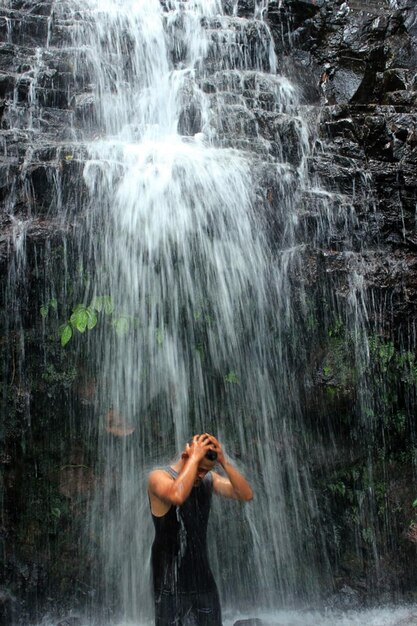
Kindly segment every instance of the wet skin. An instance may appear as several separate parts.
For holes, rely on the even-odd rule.
[[[196,479],[193,484],[194,487],[197,487],[202,481],[208,472],[212,471],[217,463],[204,458],[200,462],[197,469],[197,474]]]

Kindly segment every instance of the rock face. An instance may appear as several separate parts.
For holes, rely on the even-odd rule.
[[[352,199],[355,213],[355,223],[350,247],[354,255],[360,254],[360,262],[368,286],[392,295],[397,302],[392,311],[398,323],[414,317],[415,297],[415,209],[417,197],[416,166],[417,151],[416,134],[417,70],[416,9],[413,2],[365,1],[329,2],[270,2],[268,19],[277,44],[282,65],[291,69],[291,75],[298,74],[306,105],[320,108],[319,133],[326,146],[325,154],[315,154],[313,166],[330,192],[338,189]],[[331,249],[340,248],[341,240],[336,233]],[[330,264],[329,271],[334,271],[334,255],[323,263]]]
[[[305,114],[317,128],[309,163],[310,176],[320,181],[320,190],[305,191],[299,207],[300,228],[308,243],[302,267],[292,280],[306,290],[311,313],[300,317],[300,327],[313,336],[301,375],[305,383],[302,401],[310,447],[309,467],[313,477],[320,535],[316,543],[324,548],[320,571],[331,571],[336,593],[327,599],[330,606],[357,607],[375,593],[397,597],[413,588],[415,551],[407,533],[414,499],[416,378],[417,228],[417,11],[414,0],[271,0],[263,16],[274,37],[280,71],[299,83]],[[79,539],[88,510],[89,495],[101,479],[94,474],[95,450],[87,447],[80,434],[90,418],[94,387],[87,357],[81,366],[76,357],[63,355],[54,338],[48,336],[37,313],[49,301],[48,315],[58,324],[49,286],[39,267],[53,267],[66,254],[72,265],[71,272],[88,279],[86,268],[79,267],[75,233],[80,226],[86,191],[82,176],[85,152],[75,140],[75,131],[99,133],[89,75],[82,68],[74,69],[68,49],[44,48],[67,42],[70,20],[80,16],[55,16],[52,1],[13,0],[0,8],[0,270],[4,279],[0,299],[19,311],[18,320],[3,312],[1,329],[2,379],[6,382],[1,407],[6,417],[1,435],[0,461],[4,496],[1,525],[2,551],[1,582],[0,609],[6,619],[28,619],[35,606],[48,607],[49,597],[65,599],[71,609],[101,595],[89,585],[94,567]],[[249,80],[243,85],[247,103],[256,95],[262,102],[251,116],[243,106],[240,127],[232,129],[226,107],[218,131],[242,133],[242,147],[256,127],[271,148],[267,158],[282,158],[294,168],[300,163],[295,122],[268,112],[268,89]],[[201,112],[191,96],[180,120],[181,133],[192,136],[201,126]],[[348,315],[356,315],[366,332],[367,353],[356,353],[358,341]],[[252,15],[258,3],[242,0],[237,5],[240,16]],[[265,170],[266,202],[274,209],[275,191]],[[212,76],[203,88],[213,94],[219,86]],[[251,150],[265,150],[265,141],[251,141]],[[64,276],[55,286],[55,292],[64,291]],[[224,2],[231,14],[236,3]]]
[[[349,361],[346,331],[338,332],[345,320],[330,326],[324,356],[318,348],[312,394],[307,391],[306,409],[321,429],[333,433],[337,440],[338,454],[336,459],[324,437],[324,452],[314,451],[319,498],[332,503],[330,515],[324,514],[323,520],[328,548],[335,567],[335,586],[345,598],[344,589],[351,589],[357,605],[364,601],[369,580],[382,592],[404,592],[414,576],[399,564],[395,552],[402,555],[405,563],[411,563],[415,556],[405,537],[410,518],[413,493],[406,485],[410,479],[409,453],[414,441],[412,422],[414,410],[405,373],[394,374],[396,355],[407,351],[414,364],[416,351],[415,341],[410,335],[416,324],[416,292],[417,114],[417,10],[414,2],[405,0],[327,1],[285,0],[269,3],[268,22],[273,33],[281,66],[291,76],[297,75],[306,107],[317,112],[319,145],[312,159],[311,168],[320,176],[321,184],[334,194],[339,189],[341,206],[351,206],[343,215],[351,221],[349,227],[336,218],[332,232],[319,240],[312,251],[313,282],[329,280],[331,293],[352,298],[352,276],[359,280],[369,332],[379,334],[378,345],[371,343],[368,374],[358,376],[346,365]],[[376,392],[375,381],[380,385],[380,400],[370,409],[360,380]],[[310,224],[317,219],[317,206],[307,197],[302,216]],[[371,500],[367,504],[365,467],[374,472]],[[351,417],[359,403],[367,416],[362,426]],[[361,441],[364,436],[368,443],[368,454],[358,444],[346,444],[346,436]],[[369,557],[372,544],[380,550],[380,562],[372,564]],[[389,530],[381,520],[387,504],[392,525]],[[363,525],[374,529],[366,539]],[[360,552],[352,547],[359,535]],[[384,352],[388,343],[392,349],[391,356]],[[399,414],[404,418],[401,426],[397,421]]]

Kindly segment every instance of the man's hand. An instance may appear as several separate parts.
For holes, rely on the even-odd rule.
[[[196,435],[194,436],[191,444],[187,443],[186,449],[183,454],[191,460],[199,462],[204,458],[208,450],[216,450],[212,441],[213,437],[206,433],[201,435]]]
[[[210,449],[211,449],[217,453],[217,459],[218,463],[224,467],[224,465],[226,461],[225,457],[224,452],[220,443],[213,435],[206,435],[208,436],[211,443],[212,444]]]

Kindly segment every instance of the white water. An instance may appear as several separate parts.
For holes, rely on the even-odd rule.
[[[329,575],[317,526],[315,496],[310,486],[308,463],[302,452],[308,448],[301,426],[297,372],[292,360],[306,358],[294,328],[296,316],[304,316],[302,288],[295,299],[288,276],[295,271],[302,275],[302,246],[297,238],[297,208],[301,193],[309,184],[306,165],[309,148],[309,127],[299,112],[297,91],[289,81],[277,74],[277,64],[268,27],[259,19],[248,20],[224,15],[221,2],[197,0],[185,3],[167,0],[165,12],[158,1],[75,0],[55,9],[62,10],[71,26],[75,75],[85,74],[85,96],[95,103],[93,115],[76,132],[89,151],[84,177],[91,196],[78,249],[91,273],[86,285],[85,303],[95,296],[111,295],[114,311],[111,324],[91,333],[90,354],[97,390],[94,408],[99,430],[100,479],[86,534],[92,556],[100,562],[93,587],[104,588],[104,605],[114,606],[126,617],[145,620],[152,612],[149,559],[152,532],[146,494],[146,475],[154,464],[170,461],[194,432],[213,431],[224,442],[227,451],[254,485],[255,502],[247,506],[215,501],[211,522],[210,553],[224,607],[270,607],[314,596],[320,584],[316,571],[319,558],[322,581]],[[106,435],[109,411],[116,412],[129,434],[125,437]],[[261,19],[267,4],[257,2],[255,16]]]
[[[308,338],[303,338],[298,325],[307,314],[302,285],[304,276],[303,253],[309,240],[300,236],[299,211],[301,192],[308,192],[316,205],[320,224],[310,241],[331,240],[341,220],[353,221],[347,199],[334,210],[333,195],[311,182],[306,172],[311,140],[294,85],[279,73],[268,28],[261,20],[268,2],[257,1],[253,21],[224,15],[220,1],[167,2],[165,12],[157,1],[73,0],[55,4],[55,16],[63,15],[73,38],[65,51],[74,58],[74,77],[85,75],[80,101],[94,102],[94,113],[68,132],[81,153],[87,145],[88,160],[83,174],[91,196],[83,210],[86,231],[79,235],[79,253],[88,277],[84,277],[86,305],[96,295],[110,295],[116,313],[88,336],[91,376],[98,383],[91,418],[85,429],[91,448],[96,444],[101,462],[95,469],[97,491],[82,540],[97,563],[90,589],[105,589],[98,602],[131,620],[118,626],[148,625],[152,611],[149,559],[152,531],[146,495],[146,474],[153,465],[169,461],[194,431],[213,430],[255,487],[255,503],[245,506],[217,501],[213,504],[210,543],[211,559],[221,593],[226,625],[250,615],[261,617],[270,625],[397,625],[415,622],[413,609],[380,609],[358,612],[264,611],[266,607],[317,605],[316,591],[332,587],[309,475],[309,439],[299,407],[299,364],[308,361]],[[361,270],[351,271],[344,312],[355,332],[357,371],[368,357],[364,331],[367,315]],[[17,101],[9,110],[13,127],[38,132],[36,84],[44,63],[43,50],[37,49],[30,73],[29,117]],[[24,273],[26,222],[13,221],[16,273]],[[106,435],[109,410],[118,412],[127,437]],[[93,624],[102,626],[106,621],[97,615]],[[56,16],[50,22],[52,42]],[[68,308],[74,304],[68,287]],[[14,286],[14,269],[8,281]],[[289,276],[300,281],[295,287]]]
[[[224,626],[232,626],[238,620],[248,619],[255,616],[262,620],[263,626],[415,626],[417,622],[417,607],[392,608],[388,607],[358,611],[350,610],[345,612],[325,611],[280,611],[272,613],[260,613],[245,615],[237,613],[225,615]],[[152,622],[119,622],[113,626],[151,626]],[[41,626],[53,626],[54,622],[44,621]],[[93,626],[88,622],[84,622],[79,626]]]

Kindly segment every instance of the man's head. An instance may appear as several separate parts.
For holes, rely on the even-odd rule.
[[[217,452],[214,450],[210,449],[205,453],[205,458],[214,463],[217,459]],[[187,448],[193,444],[194,436],[187,441],[186,448],[185,452],[182,453],[182,458],[187,458]]]
[[[216,460],[209,460],[206,455],[199,463],[197,470],[196,479],[194,482],[194,486],[198,486],[204,479],[207,474],[208,473],[213,470],[216,464]],[[216,456],[217,459],[217,453]]]
[[[213,461],[213,462],[217,460],[217,452],[213,450],[208,450],[205,456],[205,458],[209,460],[209,461]]]
[[[212,449],[208,449],[204,457],[200,460],[198,465],[196,479],[193,486],[198,486],[202,481],[205,477],[207,473],[214,469],[218,456],[216,451]],[[194,437],[187,442],[185,450],[180,457],[185,461],[189,456],[189,450],[194,442]]]

